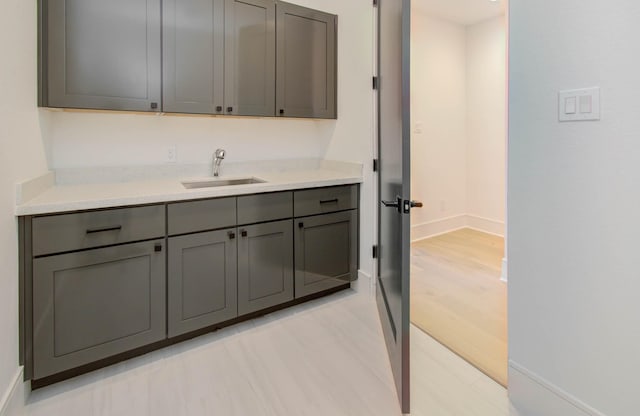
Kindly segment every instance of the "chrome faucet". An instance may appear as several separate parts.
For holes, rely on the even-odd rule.
[[[213,176],[218,178],[219,174],[219,169],[221,164],[225,157],[226,153],[224,149],[217,149],[214,154],[213,169]]]

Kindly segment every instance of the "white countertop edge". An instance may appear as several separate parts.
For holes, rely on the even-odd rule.
[[[57,200],[47,201],[46,193],[28,202],[16,206],[15,216],[42,215],[86,210],[150,204],[232,196],[310,188],[355,184],[363,183],[362,176],[348,176],[323,179],[318,178],[305,180],[281,182],[275,181],[256,184],[186,190],[180,189],[162,193],[153,193],[136,196],[120,196],[116,194],[108,196],[101,196],[94,198],[71,200]],[[55,192],[55,186],[46,192]],[[181,186],[179,181],[170,181]],[[96,188],[102,185],[96,183]]]

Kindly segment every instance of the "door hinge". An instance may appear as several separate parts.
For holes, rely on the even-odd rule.
[[[378,257],[378,247],[379,246],[375,245],[372,248],[372,255],[374,259],[377,259]]]
[[[378,159],[373,159],[373,172],[378,172],[379,168],[379,163]]]
[[[373,0],[373,5],[375,8],[378,4],[378,0]]]
[[[372,81],[372,85],[374,90],[378,90],[379,86],[379,78],[376,76],[374,76]]]

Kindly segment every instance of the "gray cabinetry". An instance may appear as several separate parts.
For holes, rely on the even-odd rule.
[[[33,260],[33,377],[37,379],[165,339],[165,274],[164,239],[39,258]]]
[[[336,97],[336,44],[337,16],[278,1],[277,10],[277,82],[276,105],[277,115],[291,117],[337,118]]]
[[[41,105],[57,107],[145,111],[161,111],[161,44],[160,33],[161,19],[160,0],[41,0],[42,23],[41,30]]]
[[[275,25],[275,0],[225,0],[225,85],[224,89],[225,103],[224,113],[234,115],[265,116],[275,116],[275,44],[276,40]]]
[[[219,114],[223,113],[224,97],[224,0],[163,0],[163,108],[164,112]]]
[[[292,192],[277,192],[273,193],[251,195],[238,197],[237,205],[238,219],[238,224],[242,225],[262,222],[273,221],[293,217],[293,196]]]
[[[192,336],[207,330],[293,303],[293,299],[345,288],[357,277],[357,184],[322,188],[245,195],[90,211],[21,217],[19,221],[20,245],[20,360],[24,365],[25,380],[32,380],[37,387]]]
[[[357,210],[350,210],[336,213],[308,217],[295,220],[295,297],[298,298],[329,289],[354,281],[357,277]]]
[[[237,317],[237,299],[236,266],[237,258],[236,233],[235,229],[216,231],[169,238],[168,247],[168,334],[172,337],[200,329]]]
[[[223,198],[181,202],[168,204],[168,235],[186,234],[196,232],[206,231],[223,228],[232,227],[236,225],[236,197],[231,197],[227,198]]]
[[[238,311],[240,315],[257,311],[289,301],[293,299],[293,239],[292,220],[286,220],[243,227],[239,228],[238,251]]]

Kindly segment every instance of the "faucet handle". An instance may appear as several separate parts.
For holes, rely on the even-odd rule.
[[[223,149],[217,149],[215,152],[215,158],[218,159],[224,159],[226,154],[226,151]]]

